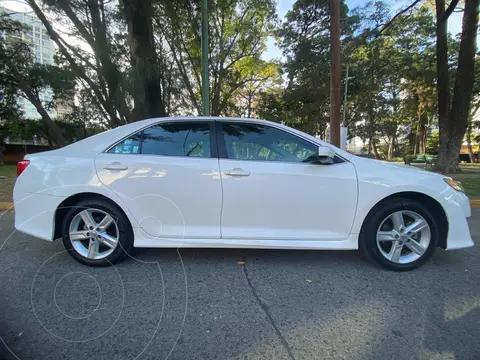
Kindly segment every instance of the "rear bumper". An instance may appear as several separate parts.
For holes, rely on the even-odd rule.
[[[55,212],[58,206],[65,198],[63,197],[49,195],[36,193],[21,193],[18,191],[14,191],[15,223],[16,230],[36,237],[44,240],[53,241],[54,223]]]

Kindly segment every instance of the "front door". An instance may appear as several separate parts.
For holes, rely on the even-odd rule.
[[[219,142],[220,168],[223,190],[223,203],[221,227],[222,231],[222,238],[265,239],[279,240],[284,239],[301,240],[340,241],[348,238],[354,219],[357,201],[357,179],[354,167],[351,163],[339,158],[331,165],[323,165],[312,162],[318,153],[318,145],[282,129],[267,125],[232,121],[233,122],[217,122],[217,135]]]
[[[98,175],[102,183],[114,191],[130,210],[143,230],[151,236],[162,238],[220,238],[220,219],[222,196],[216,147],[212,141],[214,129],[213,122],[187,121],[171,121],[158,123],[125,139],[114,146],[108,152],[97,155],[95,162]]]

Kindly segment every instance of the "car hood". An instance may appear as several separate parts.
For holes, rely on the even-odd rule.
[[[398,176],[404,176],[413,177],[415,176],[423,178],[448,178],[450,177],[430,171],[418,168],[414,166],[399,164],[391,162],[360,157],[358,156],[353,156],[350,160],[356,167],[358,172],[361,169],[362,172],[370,172],[374,173],[380,171],[380,173],[390,174],[394,174]]]

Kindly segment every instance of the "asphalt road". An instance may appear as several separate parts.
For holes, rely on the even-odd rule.
[[[13,233],[13,215],[7,212],[0,221],[0,359],[313,359],[480,359],[480,246],[453,252],[438,251],[430,262],[418,270],[407,273],[396,273],[383,270],[360,259],[357,252],[198,249],[174,250],[141,250],[131,259],[108,268],[88,268],[74,261],[64,250],[61,242],[50,243],[17,233]],[[470,223],[475,242],[480,242],[480,209],[475,209]]]

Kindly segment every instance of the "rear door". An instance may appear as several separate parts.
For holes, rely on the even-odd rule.
[[[354,219],[357,201],[357,177],[353,164],[338,157],[333,165],[323,165],[312,162],[318,152],[318,145],[281,129],[269,125],[234,121],[236,122],[217,122],[217,135],[219,143],[220,167],[223,189],[222,230],[222,238],[314,240],[325,241],[340,241],[348,238]]]
[[[162,238],[220,238],[220,217],[222,198],[221,186],[213,122],[203,121],[173,121],[171,122],[161,122],[132,135],[113,146],[108,151],[97,156],[95,161],[97,172],[101,182],[115,192],[130,210],[144,231],[150,235]]]

